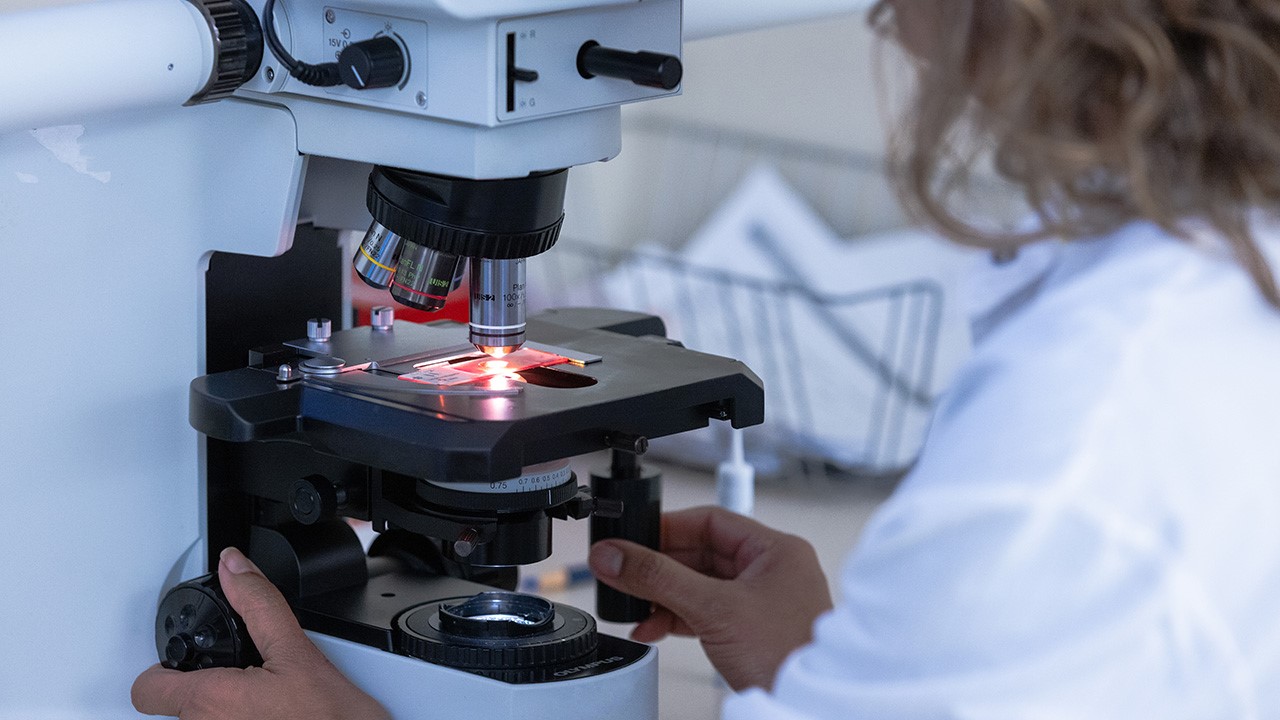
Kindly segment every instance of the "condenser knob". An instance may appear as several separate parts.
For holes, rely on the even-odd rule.
[[[352,43],[342,50],[338,58],[338,69],[343,83],[352,88],[360,90],[390,87],[397,85],[402,81],[406,67],[405,54],[401,45],[389,36],[381,36],[368,40]]]

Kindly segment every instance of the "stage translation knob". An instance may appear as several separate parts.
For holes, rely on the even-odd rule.
[[[604,47],[594,41],[589,41],[580,48],[577,60],[578,71],[585,79],[600,76],[630,80],[639,85],[667,90],[675,89],[681,82],[683,70],[680,59],[673,56],[644,51],[634,52]]]
[[[368,40],[352,43],[342,50],[338,58],[338,68],[343,83],[352,88],[360,90],[390,87],[400,83],[405,73],[405,54],[400,44],[390,37],[382,36]]]

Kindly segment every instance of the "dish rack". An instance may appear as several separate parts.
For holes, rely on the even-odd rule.
[[[609,227],[567,228],[555,250],[531,260],[528,269],[530,311],[563,306],[606,306],[651,312],[663,317],[670,337],[693,349],[733,357],[744,362],[765,380],[766,422],[745,435],[748,456],[762,478],[896,476],[913,463],[928,425],[934,398],[933,383],[944,292],[940,284],[926,278],[839,294],[821,294],[795,276],[766,281],[687,262],[672,248],[687,240],[751,169],[764,162],[779,171],[839,235],[849,237],[904,224],[879,160],[854,152],[645,118],[626,124],[628,166],[591,175],[592,182],[610,182],[609,192],[631,199],[612,211],[626,215]],[[709,430],[654,442],[654,451],[689,464],[709,467],[725,458],[730,441],[726,423],[713,423]],[[781,257],[779,243],[763,234],[751,238],[761,250]],[[625,182],[627,177],[646,179],[634,192]],[[610,237],[609,247],[583,236]],[[821,334],[821,349],[814,349],[814,334]]]

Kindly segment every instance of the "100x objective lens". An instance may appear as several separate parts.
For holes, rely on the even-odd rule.
[[[471,261],[470,341],[481,351],[498,358],[514,352],[524,345],[526,326],[526,268],[524,259],[496,260],[478,258]]]

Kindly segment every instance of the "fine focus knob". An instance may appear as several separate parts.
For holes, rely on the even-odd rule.
[[[387,35],[368,40],[352,43],[342,50],[338,58],[338,66],[341,79],[349,87],[360,90],[390,87],[399,84],[405,73],[405,54],[399,43]]]
[[[604,47],[594,41],[587,41],[580,49],[577,60],[578,71],[584,79],[600,76],[630,80],[638,85],[672,91],[681,83],[683,70],[680,59],[673,56],[644,51],[634,52]]]

